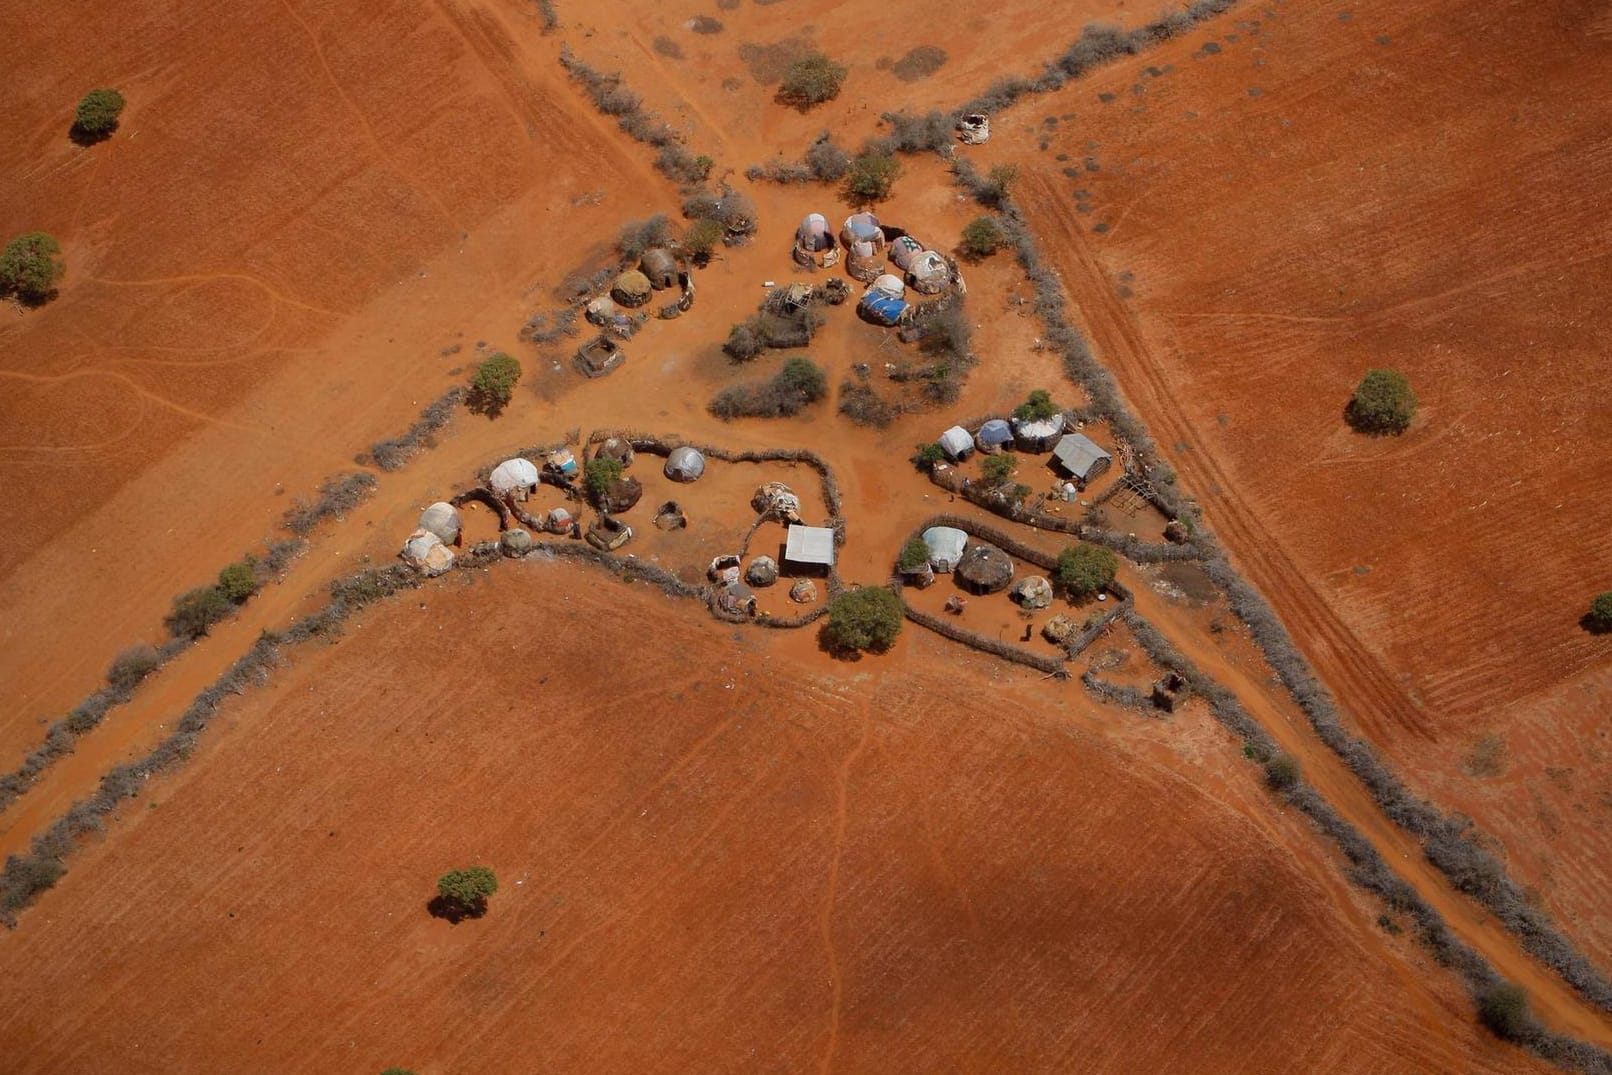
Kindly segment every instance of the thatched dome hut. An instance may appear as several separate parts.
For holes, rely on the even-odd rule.
[[[501,462],[489,475],[489,485],[496,495],[524,500],[526,496],[535,491],[540,481],[538,469],[531,461],[518,457]]]
[[[919,241],[910,235],[901,235],[890,244],[889,257],[894,264],[904,272],[908,270],[913,260],[926,249]]]
[[[637,504],[643,495],[643,486],[635,477],[623,476],[611,482],[601,498],[601,506],[607,511],[613,513],[625,512]]]
[[[973,542],[968,546],[954,570],[954,574],[960,586],[973,594],[991,594],[1005,589],[1013,581],[1014,567],[1011,559],[1007,554],[993,546],[980,542]]]
[[[770,586],[777,582],[779,575],[779,568],[777,563],[772,557],[764,556],[758,556],[750,563],[745,572],[745,579],[750,585],[760,587]]]
[[[640,261],[639,270],[648,280],[654,290],[664,290],[677,286],[678,282],[679,267],[675,256],[665,248],[656,247],[645,251]]]
[[[418,524],[418,529],[430,532],[439,538],[445,545],[458,545],[461,533],[461,521],[459,511],[451,504],[439,501],[430,505],[421,515]]]
[[[624,438],[616,437],[611,437],[600,443],[594,454],[596,458],[610,459],[619,462],[624,468],[630,466],[634,460],[636,454],[629,441]]]
[[[1050,605],[1054,594],[1052,584],[1042,575],[1031,575],[1017,582],[1013,587],[1011,594],[1012,598],[1025,609],[1030,610],[1044,609]]]
[[[617,277],[610,292],[611,296],[619,305],[629,308],[636,308],[648,302],[652,296],[653,290],[649,277],[639,270],[627,270]]]
[[[506,556],[517,557],[525,554],[534,544],[531,534],[525,530],[517,527],[503,531],[500,535],[500,548]]]
[[[412,533],[403,546],[399,557],[427,577],[435,577],[451,569],[455,558],[453,551],[434,533],[421,529]]]
[[[677,482],[694,482],[703,475],[706,465],[705,459],[701,453],[692,447],[682,446],[671,451],[664,466],[665,476]]]
[[[933,570],[944,573],[952,571],[960,561],[968,544],[968,534],[957,527],[935,526],[925,530],[922,535],[922,539],[929,551],[930,566]]]
[[[1041,453],[1051,451],[1064,432],[1064,418],[1061,412],[1044,419],[1025,420],[1014,419],[1012,423],[1017,447],[1021,451]]]

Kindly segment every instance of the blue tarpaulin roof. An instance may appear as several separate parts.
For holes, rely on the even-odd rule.
[[[866,295],[861,302],[862,309],[870,316],[884,324],[891,326],[898,324],[910,305],[905,300],[874,292]]]

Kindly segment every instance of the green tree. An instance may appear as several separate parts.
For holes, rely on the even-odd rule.
[[[1018,171],[1016,165],[1005,163],[992,166],[989,170],[986,181],[976,190],[977,199],[988,208],[999,208],[1007,200],[1011,186],[1016,179]]]
[[[1485,989],[1478,999],[1478,1013],[1482,1023],[1498,1036],[1504,1039],[1514,1041],[1524,1038],[1535,1028],[1535,1021],[1530,1008],[1525,990],[1516,984],[1501,981]]]
[[[117,128],[120,115],[125,106],[125,99],[116,89],[101,88],[89,91],[77,105],[74,124],[71,133],[76,140],[83,142],[99,141],[107,137]]]
[[[1017,469],[1016,459],[1011,454],[998,454],[985,457],[982,466],[982,470],[985,480],[993,486],[1004,485]]]
[[[1056,573],[1057,581],[1070,596],[1078,599],[1092,596],[1114,581],[1118,564],[1115,553],[1104,547],[1084,543],[1064,548],[1058,557]]]
[[[1004,243],[1004,234],[997,220],[990,216],[979,216],[965,226],[962,232],[961,252],[966,256],[976,260],[985,258],[995,253]]]
[[[894,183],[901,173],[901,164],[893,155],[876,153],[864,153],[853,161],[845,179],[845,192],[852,201],[859,204],[865,204],[881,201],[888,198]]]
[[[780,390],[798,394],[808,403],[820,400],[827,394],[827,382],[825,370],[805,357],[796,356],[787,359],[774,381]]]
[[[820,52],[811,52],[801,57],[791,64],[782,81],[777,96],[780,102],[794,106],[804,111],[815,105],[831,100],[838,96],[848,70]]]
[[[1012,413],[1014,418],[1023,421],[1037,421],[1049,418],[1059,413],[1060,409],[1046,390],[1037,389],[1031,392],[1025,402],[1016,407]]]
[[[190,590],[174,599],[173,607],[164,622],[173,638],[193,639],[205,636],[213,625],[227,618],[235,609],[235,605],[218,586],[206,586]]]
[[[612,485],[622,477],[624,470],[621,460],[598,456],[589,460],[584,469],[584,480],[590,499],[596,504],[600,503],[608,493]]]
[[[723,241],[727,231],[721,222],[710,218],[703,218],[693,222],[687,230],[683,238],[682,245],[693,260],[700,262],[708,260],[715,247]]]
[[[932,470],[936,464],[945,462],[947,457],[944,450],[938,443],[928,442],[917,446],[913,462],[921,470],[927,472]]]
[[[1612,591],[1600,593],[1592,599],[1589,612],[1584,618],[1585,626],[1595,633],[1612,632]]]
[[[469,395],[469,406],[473,411],[496,417],[510,401],[515,387],[523,373],[519,361],[504,352],[496,352],[479,365],[473,378]]]
[[[228,565],[219,572],[217,587],[227,599],[235,604],[243,604],[260,589],[254,562],[249,558]]]
[[[0,255],[0,294],[15,294],[26,303],[35,304],[49,299],[66,268],[59,257],[60,247],[56,240],[47,233],[34,232],[22,235],[10,241]]]
[[[913,536],[903,547],[898,558],[898,568],[903,572],[918,571],[928,564],[930,559],[928,546],[920,536]]]
[[[1346,410],[1346,419],[1352,427],[1359,431],[1374,434],[1399,434],[1408,429],[1417,410],[1418,402],[1405,376],[1395,369],[1371,369],[1366,373],[1356,389]]]
[[[444,917],[479,917],[485,913],[487,900],[497,891],[498,885],[494,872],[486,866],[474,866],[466,869],[450,871],[439,878],[437,885],[440,910]]]
[[[886,587],[866,587],[842,593],[831,602],[824,632],[825,640],[836,650],[882,652],[888,649],[900,632],[903,616],[901,600]]]

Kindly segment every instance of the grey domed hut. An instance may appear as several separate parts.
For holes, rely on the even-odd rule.
[[[461,529],[461,521],[459,512],[452,504],[440,501],[430,505],[421,515],[418,524],[419,529],[432,533],[443,543],[449,545],[457,545],[460,539]]]
[[[667,249],[656,247],[645,251],[640,261],[639,270],[648,280],[654,290],[664,290],[677,286],[679,269],[676,259]]]
[[[451,568],[455,559],[452,549],[445,545],[436,534],[420,529],[411,534],[400,552],[400,557],[426,577],[433,577],[443,574]]]
[[[627,270],[617,277],[610,292],[611,296],[619,305],[629,308],[636,308],[648,302],[652,296],[653,290],[649,277],[637,270]]]
[[[1008,422],[1002,419],[991,419],[984,423],[976,435],[975,440],[979,450],[988,454],[993,454],[1011,446],[1014,440],[1012,429]]]
[[[952,281],[952,273],[950,265],[940,253],[930,250],[926,250],[915,256],[907,268],[906,281],[920,294],[938,294],[950,286]]]
[[[702,454],[692,447],[684,446],[671,450],[663,469],[666,477],[679,482],[692,482],[698,480],[704,473],[706,462]]]
[[[493,492],[501,498],[523,500],[538,487],[540,477],[537,467],[529,460],[517,457],[500,463],[489,475],[489,484]]]
[[[993,546],[980,542],[972,542],[964,552],[953,573],[961,587],[973,594],[991,594],[1003,590],[1012,582],[1014,574],[1013,563],[1007,554]]]
[[[752,586],[763,587],[770,586],[776,583],[779,577],[779,568],[777,562],[770,556],[757,556],[747,567],[745,573],[745,581]]]

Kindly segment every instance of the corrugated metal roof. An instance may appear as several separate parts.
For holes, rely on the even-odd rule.
[[[1084,435],[1076,433],[1066,435],[1060,439],[1053,453],[1059,463],[1076,476],[1084,478],[1097,460],[1112,459],[1111,455]]]
[[[834,531],[830,528],[793,525],[788,528],[785,555],[788,560],[797,563],[832,566],[834,562]]]

